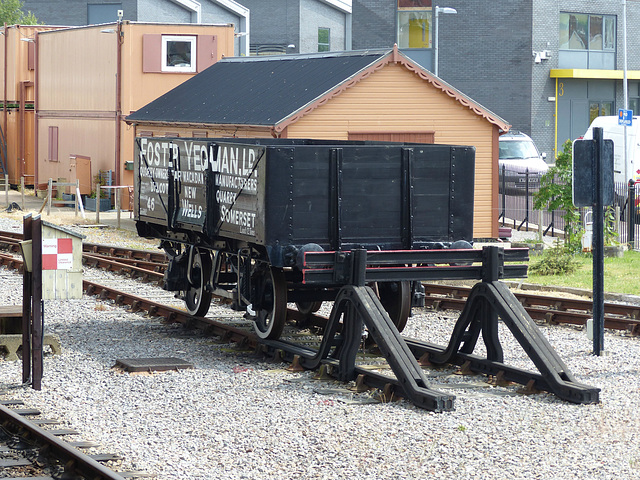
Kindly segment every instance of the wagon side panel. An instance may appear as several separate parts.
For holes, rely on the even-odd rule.
[[[298,147],[295,152],[295,160],[292,167],[292,174],[291,195],[292,199],[291,212],[292,231],[296,241],[301,245],[309,243],[315,243],[321,245],[325,250],[330,248],[329,230],[330,220],[330,191],[331,187],[330,174],[331,149],[315,147]]]
[[[345,245],[360,246],[377,246],[389,248],[400,248],[402,231],[402,187],[401,148],[377,146],[377,147],[364,146],[344,148],[341,164],[341,243]]]
[[[419,243],[464,240],[471,241],[473,237],[474,160],[474,148],[431,145],[427,147],[414,147],[410,166],[411,174],[413,241]]]

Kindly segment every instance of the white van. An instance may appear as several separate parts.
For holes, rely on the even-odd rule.
[[[624,160],[624,126],[618,124],[618,116],[600,116],[595,118],[585,134],[583,139],[593,139],[593,127],[602,127],[604,139],[611,139],[614,144],[614,182],[627,184],[629,180],[640,181],[640,116],[633,116],[632,126],[627,127],[627,164],[625,169]]]

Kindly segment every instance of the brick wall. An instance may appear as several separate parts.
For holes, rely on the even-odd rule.
[[[352,22],[353,36],[352,49],[357,50],[372,48],[392,48],[396,40],[396,0],[353,0],[352,5]]]
[[[242,0],[238,2],[250,9],[250,29],[251,33],[250,44],[293,44],[297,46],[294,50],[288,53],[297,53],[300,41],[299,37],[300,25],[300,0]]]

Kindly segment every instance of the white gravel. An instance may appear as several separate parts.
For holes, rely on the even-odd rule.
[[[108,302],[87,296],[80,300],[45,302],[46,330],[61,337],[62,355],[46,355],[42,391],[25,388],[10,389],[10,395],[80,431],[82,439],[100,442],[102,451],[120,454],[124,459],[119,469],[145,471],[160,479],[412,479],[432,477],[442,479],[640,479],[640,339],[607,333],[605,339],[606,356],[591,356],[592,345],[582,330],[569,327],[541,327],[546,336],[579,381],[602,389],[600,405],[572,405],[547,394],[525,396],[515,393],[515,388],[488,387],[483,377],[449,376],[450,370],[429,372],[435,386],[457,395],[455,412],[433,413],[418,409],[406,401],[390,403],[358,403],[372,395],[341,394],[345,385],[311,381],[311,373],[288,373],[285,365],[256,360],[246,353],[186,329],[127,311]],[[148,375],[129,375],[112,368],[119,357],[179,357],[196,365],[194,369]],[[446,342],[454,322],[450,316],[419,311],[410,320],[406,332],[410,336],[440,343]],[[0,274],[3,293],[0,304],[21,304],[22,276],[2,268]],[[13,386],[20,382],[21,362],[0,361],[0,383]],[[501,331],[507,362],[518,366],[530,364],[507,334]],[[237,313],[213,306],[209,316],[232,317]],[[7,230],[17,222],[0,218],[0,230]],[[328,394],[316,393],[327,388],[340,389]],[[123,286],[132,281],[118,276]]]

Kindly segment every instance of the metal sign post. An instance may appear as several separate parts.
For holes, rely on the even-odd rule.
[[[593,348],[593,354],[600,356],[604,348],[604,234],[604,224],[603,220],[604,212],[603,208],[602,161],[604,154],[604,149],[603,132],[602,128],[595,128],[594,135],[596,154],[592,164],[595,187],[593,209],[593,286],[593,319],[594,325]]]
[[[614,191],[613,184],[613,141],[603,139],[603,130],[600,126],[593,129],[593,140],[575,140],[573,146],[573,202],[576,207],[592,206],[593,212],[593,310],[593,355],[601,355],[604,347],[604,206],[613,204]]]

